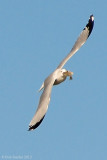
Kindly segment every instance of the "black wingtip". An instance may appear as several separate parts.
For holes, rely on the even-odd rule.
[[[43,120],[45,116],[45,114],[42,119],[34,125],[29,126],[28,132],[29,131],[36,129],[39,125],[40,125]]]
[[[35,130],[33,128],[32,130],[30,126],[29,129],[27,131]]]
[[[35,130],[33,129],[38,128],[34,126],[36,125],[32,126],[29,126],[29,127],[28,131]]]
[[[93,22],[94,18],[93,13],[91,16],[90,14],[90,18]]]
[[[94,24],[94,18],[93,13],[92,16],[91,14],[88,22],[86,26],[87,29],[88,27],[89,33],[88,37],[89,37],[92,31]]]

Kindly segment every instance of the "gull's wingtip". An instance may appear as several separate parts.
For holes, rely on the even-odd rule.
[[[45,114],[41,119],[41,120],[36,123],[32,125],[30,123],[28,131],[34,130],[35,129],[40,125],[43,120],[45,116]]]
[[[94,23],[94,18],[93,14],[91,15],[90,16],[90,17],[86,26],[84,29],[85,30],[87,28],[89,32],[87,39],[89,37],[93,29]]]
[[[94,20],[94,16],[92,15],[94,14],[90,15],[90,18],[93,22]]]
[[[28,132],[29,131],[31,131],[37,128],[39,126],[34,125],[33,126],[29,126]]]
[[[30,128],[26,131],[28,131],[35,130],[29,127]]]

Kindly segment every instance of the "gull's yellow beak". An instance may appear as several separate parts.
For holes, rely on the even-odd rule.
[[[67,72],[68,76],[72,76],[73,74],[73,72],[69,71],[67,71],[68,73]]]
[[[63,73],[65,76],[72,76],[73,74],[73,72],[69,71],[67,71]]]
[[[73,72],[69,71],[67,71],[63,73],[66,77],[69,76],[71,81],[72,79]]]

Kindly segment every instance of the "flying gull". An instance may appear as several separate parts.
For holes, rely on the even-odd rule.
[[[91,15],[88,22],[86,26],[81,33],[74,45],[70,52],[61,62],[55,70],[55,71],[48,76],[43,83],[40,89],[39,90],[40,92],[43,88],[44,89],[39,101],[39,104],[35,114],[29,125],[29,131],[32,130],[36,129],[41,123],[43,120],[47,111],[50,100],[51,92],[53,85],[55,85],[59,84],[65,80],[66,80],[67,76],[69,76],[71,80],[72,78],[73,72],[67,70],[63,68],[63,67],[68,60],[75,54],[86,41],[90,35],[92,31],[94,24],[94,17],[95,16]]]

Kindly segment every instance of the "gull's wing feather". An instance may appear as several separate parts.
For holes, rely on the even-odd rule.
[[[93,15],[91,15],[88,22],[86,26],[81,33],[74,45],[70,52],[62,61],[57,68],[62,68],[69,59],[75,54],[86,41],[87,39],[90,35],[92,31],[94,23],[94,19]]]
[[[54,83],[54,81],[55,81],[53,76],[52,75],[52,74],[45,80],[44,85],[44,89],[39,101],[39,104],[36,112],[34,116],[29,125],[29,130],[32,130],[38,127],[42,121],[45,116],[45,115],[47,111],[50,100],[50,98],[52,87]]]

